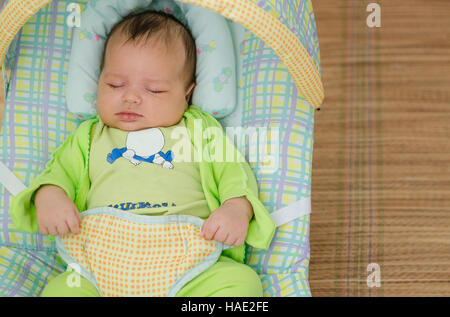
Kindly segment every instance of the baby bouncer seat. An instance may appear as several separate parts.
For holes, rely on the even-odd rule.
[[[259,131],[253,144],[240,149],[249,162],[258,182],[259,197],[277,224],[275,235],[267,251],[247,246],[245,262],[257,272],[261,279],[265,296],[311,296],[308,280],[309,250],[309,225],[314,116],[314,110],[320,107],[323,99],[323,89],[321,81],[319,47],[311,1],[255,0],[150,0],[109,1],[121,15],[124,9],[120,2],[143,9],[142,4],[189,19],[187,12],[191,8],[200,8],[221,17],[231,41],[225,58],[233,57],[232,64],[225,67],[221,63],[218,72],[205,79],[210,82],[196,86],[192,102],[217,118],[223,127],[242,127],[252,131]],[[6,0],[0,13],[0,61],[5,97],[0,141],[0,296],[39,296],[48,281],[66,270],[66,265],[56,251],[55,242],[38,233],[31,234],[20,231],[14,226],[9,216],[10,202],[32,179],[40,174],[54,151],[80,123],[92,114],[87,108],[69,109],[66,97],[69,66],[73,47],[79,39],[90,38],[94,41],[102,36],[84,30],[77,15],[87,10],[98,11],[105,0],[76,1],[64,0]],[[222,50],[217,41],[201,39],[195,35],[198,55]],[[231,97],[213,105],[205,100],[217,100],[219,94],[231,87],[226,96]],[[260,147],[277,147],[270,154],[270,169],[267,164],[268,154],[260,155]],[[96,96],[88,92],[80,94],[88,108]],[[202,68],[197,64],[197,79]],[[200,12],[191,9],[191,14]]]

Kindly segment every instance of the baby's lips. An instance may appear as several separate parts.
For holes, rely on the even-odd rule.
[[[141,115],[136,113],[128,112],[122,112],[115,114],[123,121],[125,121],[129,122],[134,121],[143,116]]]

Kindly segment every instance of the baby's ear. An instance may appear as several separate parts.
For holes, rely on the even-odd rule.
[[[188,88],[187,87],[186,94],[186,100],[189,104],[189,102],[191,98],[191,96],[193,92],[193,90],[196,84],[195,82],[192,82]]]

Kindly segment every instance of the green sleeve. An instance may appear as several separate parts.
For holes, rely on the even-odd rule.
[[[235,197],[245,196],[252,205],[254,215],[249,224],[248,233],[245,242],[253,247],[266,249],[268,248],[275,232],[276,225],[271,218],[267,210],[259,199],[256,179],[249,165],[244,158],[224,132],[222,127],[218,121],[210,115],[200,111],[198,108],[191,106],[190,111],[194,113],[196,117],[202,117],[203,122],[207,125],[206,131],[210,128],[216,128],[213,133],[215,138],[208,136],[207,139],[210,150],[206,152],[213,156],[221,153],[215,152],[221,147],[224,151],[225,155],[232,155],[235,159],[233,162],[215,161],[214,157],[206,158],[212,161],[212,168],[214,179],[218,189],[218,198],[221,204],[226,200]]]
[[[34,204],[34,197],[36,192],[40,186],[48,184],[56,185],[63,189],[69,198],[74,201],[76,197],[78,186],[85,170],[85,165],[88,160],[88,152],[86,148],[88,144],[86,129],[90,126],[89,121],[85,121],[78,127],[52,155],[51,160],[47,163],[44,171],[37,177],[33,179],[27,188],[14,197],[11,203],[10,210],[11,219],[16,227],[22,231],[33,233],[39,230],[36,214],[36,208]]]
[[[219,198],[221,204],[228,199],[238,197],[245,196],[252,205],[254,215],[249,224],[248,231],[245,242],[253,247],[266,249],[268,248],[275,232],[276,225],[271,218],[267,210],[259,199],[257,183],[254,175],[248,163],[244,162],[213,162],[213,172],[218,184]],[[242,156],[224,134],[224,143],[228,143],[227,151],[234,151],[238,157]]]

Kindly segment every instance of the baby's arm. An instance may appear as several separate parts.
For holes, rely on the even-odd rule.
[[[198,144],[199,148],[210,155],[210,158],[215,157],[217,149],[224,149],[226,154],[223,158],[236,158],[233,162],[227,162],[211,160],[212,176],[205,174],[204,180],[211,193],[219,202],[220,207],[214,210],[210,217],[218,211],[226,209],[231,212],[230,217],[239,211],[241,213],[237,216],[240,220],[245,214],[251,221],[246,223],[242,220],[238,223],[244,223],[247,229],[245,243],[257,248],[268,249],[275,232],[276,226],[274,222],[271,218],[267,209],[259,199],[258,186],[255,176],[249,165],[245,160],[244,156],[239,152],[232,141],[226,136],[220,123],[213,117],[194,106],[190,106],[184,115],[187,128],[191,130],[195,129],[194,121],[199,118],[204,124],[204,130],[217,128],[219,132],[208,133],[206,143]],[[226,202],[234,197],[240,197],[241,207],[237,208],[231,208]],[[244,206],[250,204],[252,212],[246,214]],[[206,222],[210,221],[205,221],[204,226],[209,226]],[[204,148],[204,146],[210,146],[210,149]],[[229,157],[228,154],[234,154]]]
[[[65,225],[75,230],[73,221],[70,221],[70,217],[67,219],[66,211],[74,206],[70,203],[74,202],[79,209],[83,207],[81,199],[77,202],[76,190],[85,177],[88,163],[89,131],[93,126],[94,120],[87,120],[80,125],[52,155],[51,159],[42,173],[31,181],[27,188],[14,197],[11,203],[10,214],[14,225],[20,230],[32,233],[39,231],[43,232],[47,232],[51,234],[64,232],[66,229],[60,223],[61,217],[68,221]],[[54,185],[51,191],[47,185]],[[56,210],[62,214],[55,215]],[[49,221],[52,222],[50,227]]]
[[[222,242],[227,245],[239,246],[244,243],[247,233],[249,223],[253,216],[253,209],[251,203],[244,197],[235,197],[227,200],[218,208],[214,211],[204,223],[201,232],[202,237],[208,240],[214,240],[220,242]]]
[[[37,190],[34,198],[34,202],[36,207],[37,222],[41,233],[46,235],[49,234],[54,236],[61,235],[71,232],[76,234],[79,233],[79,229],[81,221],[81,217],[77,208],[73,202],[60,187],[53,185],[43,185]]]

